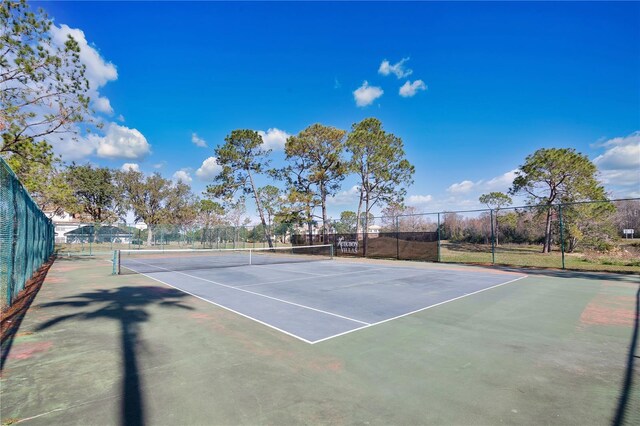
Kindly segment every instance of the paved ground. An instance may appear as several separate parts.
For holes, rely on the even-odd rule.
[[[418,264],[401,263],[372,264],[354,261],[328,260],[297,263],[258,264],[206,269],[209,261],[216,262],[220,257],[198,254],[174,258],[171,253],[158,252],[158,256],[126,259],[128,271],[141,271],[148,277],[264,324],[308,343],[316,343],[375,325],[524,278],[523,274],[490,270],[480,271],[425,268]],[[273,260],[287,260],[286,255]]]
[[[140,275],[110,277],[111,267],[105,260],[68,258],[56,261],[14,339],[3,343],[3,367],[0,405],[3,423],[22,420],[23,424],[355,424],[613,424],[617,419],[626,424],[640,424],[640,375],[638,371],[638,277],[554,271],[530,273],[527,278],[381,324],[312,345]],[[449,271],[485,275],[487,270],[453,265],[419,265],[427,271]],[[368,266],[386,264],[367,261]]]

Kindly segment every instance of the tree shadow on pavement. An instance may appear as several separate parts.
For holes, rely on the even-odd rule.
[[[183,304],[179,301],[188,295],[178,290],[155,286],[147,287],[133,287],[125,286],[120,288],[92,291],[68,297],[63,300],[39,305],[43,308],[65,308],[79,309],[96,306],[95,310],[76,312],[58,316],[36,327],[36,331],[45,330],[67,320],[96,320],[109,319],[117,322],[120,329],[121,348],[123,365],[121,411],[121,425],[144,425],[144,399],[142,395],[137,356],[137,347],[140,336],[140,324],[149,321],[150,316],[144,308],[154,305],[192,310],[189,306]]]

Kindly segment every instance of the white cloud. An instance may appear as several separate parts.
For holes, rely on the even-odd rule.
[[[426,84],[421,80],[416,80],[411,84],[410,81],[406,81],[404,85],[400,87],[399,92],[400,96],[405,97],[411,97],[415,95],[419,91],[426,90],[427,88]]]
[[[201,167],[197,169],[195,173],[197,177],[203,180],[210,180],[214,178],[222,171],[222,167],[217,163],[217,159],[214,157],[209,157],[203,161]]]
[[[516,176],[517,169],[514,169],[499,176],[495,177],[484,183],[483,189],[489,191],[504,192],[506,193],[510,187],[511,187]]]
[[[640,188],[640,131],[636,131],[625,137],[618,137],[610,139],[596,145],[596,147],[605,148],[604,152],[593,160],[594,164],[598,167],[602,182],[613,189],[613,193],[618,197],[630,197],[639,192]]]
[[[59,46],[64,46],[67,40],[68,35],[72,36],[78,44],[80,48],[80,59],[82,63],[86,65],[86,70],[85,75],[92,85],[93,88],[101,87],[110,81],[116,80],[118,76],[116,68],[113,64],[104,60],[94,46],[90,45],[87,41],[84,32],[79,29],[74,29],[64,24],[59,27],[53,24],[50,30],[52,41]]]
[[[347,190],[339,192],[334,196],[327,198],[327,204],[337,206],[352,205],[357,204],[360,191],[359,190],[359,185],[355,185]]]
[[[165,161],[161,161],[161,162],[153,164],[153,168],[156,169],[161,169],[168,163]]]
[[[113,114],[113,109],[111,105],[109,100],[105,97],[99,97],[94,99],[92,103],[95,110],[109,115]]]
[[[173,178],[177,183],[177,181],[181,181],[184,183],[188,184],[192,182],[192,179],[189,173],[188,169],[182,169],[177,171],[173,174]]]
[[[601,146],[606,148],[605,152],[594,159],[594,163],[600,168],[605,170],[618,169],[632,169],[640,170],[640,131],[637,131],[627,136],[614,138],[604,142]]]
[[[353,92],[354,98],[357,106],[362,107],[368,106],[374,102],[378,98],[382,96],[384,92],[380,87],[373,86],[369,86],[367,81],[364,81],[362,86],[357,89]]]
[[[118,114],[117,120],[121,122],[125,122],[125,118],[121,113],[119,116]]]
[[[291,135],[284,131],[276,128],[269,128],[266,132],[261,130],[258,131],[258,134],[262,137],[263,141],[263,149],[271,149],[275,151],[279,150],[283,150],[287,139]]]
[[[378,72],[381,74],[386,76],[392,73],[399,79],[410,75],[414,72],[410,69],[404,69],[404,63],[410,59],[408,57],[402,59],[395,64],[391,65],[387,59],[383,60],[379,68]]]
[[[469,180],[465,180],[461,182],[452,184],[447,188],[447,192],[457,195],[463,194],[467,194],[473,191],[478,193],[495,191],[498,192],[504,192],[506,193],[511,186],[516,175],[517,168],[494,178],[487,180],[479,180],[475,182]]]
[[[106,135],[98,138],[97,156],[107,158],[116,158],[139,159],[144,157],[150,153],[150,146],[145,137],[137,130],[118,125],[114,123],[110,123],[107,129]]]
[[[199,147],[207,147],[207,144],[205,140],[199,137],[196,133],[192,133],[191,140],[193,144]]]
[[[476,185],[473,181],[466,180],[459,183],[455,183],[449,186],[450,187],[446,190],[449,192],[456,194],[463,194],[467,193],[473,189]]]
[[[140,170],[140,168],[138,164],[136,163],[125,163],[121,166],[121,170],[126,172],[127,171],[132,171],[139,172]]]
[[[67,133],[58,138],[49,138],[48,141],[52,145],[54,153],[62,158],[63,161],[75,161],[83,159],[95,153],[98,143],[99,136],[91,135],[85,138],[69,133]],[[75,131],[79,131],[76,127]]]
[[[427,204],[433,201],[433,197],[430,195],[412,195],[408,197],[406,201],[408,205],[415,206],[419,206]]]
[[[85,76],[89,83],[89,96],[93,99],[92,104],[96,111],[109,114],[113,113],[109,100],[105,97],[100,96],[98,89],[110,81],[115,81],[118,77],[117,69],[112,63],[104,60],[95,46],[88,43],[83,30],[71,28],[63,23],[60,27],[53,24],[49,30],[53,44],[63,48],[70,34],[78,44],[80,48],[79,56],[80,62],[86,66]]]

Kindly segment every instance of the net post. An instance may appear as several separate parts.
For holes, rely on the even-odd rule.
[[[252,249],[249,249],[249,265],[252,265]]]
[[[563,225],[562,214],[562,204],[559,204],[558,207],[559,217],[560,233],[561,247],[562,269],[565,269],[565,254]]]
[[[333,260],[334,256],[334,246],[332,243],[330,246],[330,259]]]
[[[113,264],[112,275],[119,275],[120,273],[120,250],[114,250],[113,253]]]

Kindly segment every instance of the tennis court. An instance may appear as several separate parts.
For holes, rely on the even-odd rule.
[[[424,264],[413,267],[384,264],[331,258],[331,246],[308,246],[281,249],[193,250],[162,251],[158,250],[121,250],[119,258],[119,270],[121,274],[138,273],[311,344],[320,342],[398,318],[522,279],[526,275],[500,271],[479,272],[441,268],[425,268]]]

